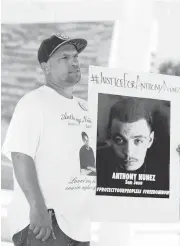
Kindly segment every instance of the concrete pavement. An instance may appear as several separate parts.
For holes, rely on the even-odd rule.
[[[13,246],[13,243],[7,242],[1,242],[1,246]]]

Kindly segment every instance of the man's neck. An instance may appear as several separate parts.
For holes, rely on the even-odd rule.
[[[73,97],[72,92],[73,94],[73,86],[67,87],[63,87],[65,88],[58,86],[50,81],[46,81],[46,86],[47,86],[53,89],[59,94],[62,96],[63,96],[69,99],[72,99]]]
[[[87,150],[89,150],[91,148],[88,146],[84,145]]]

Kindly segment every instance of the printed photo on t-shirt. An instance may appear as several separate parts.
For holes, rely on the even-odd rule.
[[[83,175],[95,176],[96,174],[95,162],[95,158],[93,150],[90,145],[89,137],[87,133],[83,131],[81,134],[82,140],[83,145],[82,146],[79,151],[80,169],[80,174]]]

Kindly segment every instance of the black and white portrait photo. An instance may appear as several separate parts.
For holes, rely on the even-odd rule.
[[[160,190],[169,192],[169,173],[170,151],[170,102],[167,101],[143,98],[130,97],[118,95],[111,95],[99,93],[98,98],[98,131],[100,131],[102,140],[100,142],[98,136],[97,147],[97,158],[96,162],[97,170],[97,187],[140,189],[144,193],[122,194],[120,195],[126,196],[158,197],[158,195],[156,194],[146,192],[145,190]],[[160,197],[169,197],[167,195],[161,195]],[[119,195],[121,194],[112,193],[115,195]],[[110,192],[106,195],[112,195]]]
[[[177,246],[167,239],[172,237],[172,222],[179,220],[180,140],[180,115],[178,111],[180,103],[180,54],[179,49],[180,33],[176,27],[180,20],[180,5],[177,0],[128,0],[124,1],[116,0],[87,1],[83,0],[36,1],[2,0],[1,31],[1,162],[1,246],[131,246],[150,245]],[[148,232],[148,236],[139,236],[139,228],[146,229],[144,223],[152,231],[156,222],[160,223],[159,228],[160,237]],[[163,222],[169,222],[170,233],[161,229]]]

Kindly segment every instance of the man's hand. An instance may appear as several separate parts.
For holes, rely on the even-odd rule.
[[[92,171],[91,170],[81,169],[81,174],[83,175],[87,175],[91,173]]]
[[[88,165],[87,169],[93,171],[91,172],[96,172],[96,168],[89,166]]]
[[[48,212],[46,207],[45,206],[35,205],[30,207],[30,225],[29,229],[33,231],[33,232],[36,236],[36,239],[41,239],[42,241],[46,241],[49,237],[52,231],[52,221],[51,217]]]

